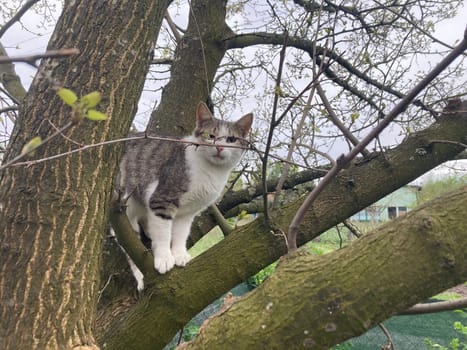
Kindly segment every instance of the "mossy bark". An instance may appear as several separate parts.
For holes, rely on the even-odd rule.
[[[107,230],[107,210],[114,174],[122,145],[96,148],[78,154],[40,163],[29,167],[20,166],[8,168],[0,174],[0,200],[3,208],[0,212],[0,349],[67,349],[83,347],[97,348],[92,330],[99,285],[99,275],[103,235]],[[71,111],[56,95],[53,85],[64,86],[73,90],[80,96],[95,90],[102,92],[103,102],[97,107],[109,116],[108,120],[98,123],[85,120],[66,132],[68,139],[57,137],[38,149],[34,157],[38,159],[69,151],[77,147],[76,143],[88,144],[125,136],[137,106],[149,64],[155,38],[159,30],[169,1],[67,1],[49,43],[48,49],[77,47],[81,53],[71,58],[43,60],[37,74],[21,108],[6,155],[7,160],[17,156],[24,144],[38,134],[44,139],[55,131],[51,124],[60,127],[69,122]]]
[[[389,317],[455,284],[464,282],[467,275],[467,220],[467,187],[444,196],[413,212],[378,229],[345,248],[321,257],[302,252],[282,258],[275,272],[256,290],[240,300],[226,307],[221,314],[208,320],[195,340],[178,349],[324,349],[364,332]]]
[[[5,89],[16,101],[21,102],[25,96],[26,92],[22,84],[18,75],[17,75],[13,64],[7,63],[5,64],[0,64],[0,81],[5,88]],[[6,50],[0,42],[0,56],[7,56]]]
[[[186,267],[182,269],[178,268],[163,276],[155,274],[148,277],[147,289],[139,302],[123,317],[115,319],[101,338],[102,343],[108,344],[110,349],[160,349],[197,313],[217,298],[256,272],[279,258],[287,252],[284,236],[280,232],[287,232],[288,224],[300,205],[302,200],[297,201],[278,210],[275,216],[276,231],[268,227],[259,219],[248,225],[237,229],[214,247],[195,259]],[[463,142],[467,128],[467,110],[465,103],[458,108],[460,112],[453,114],[428,128],[409,137],[396,148],[355,163],[340,173],[322,193],[314,204],[309,210],[299,231],[299,245],[310,240],[369,205],[462,151],[462,147],[451,144],[433,144],[430,140],[450,140],[456,142]],[[360,285],[355,285],[354,289],[359,289]]]

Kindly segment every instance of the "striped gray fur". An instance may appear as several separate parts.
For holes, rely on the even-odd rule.
[[[191,259],[186,249],[186,243],[193,218],[219,197],[228,179],[230,172],[238,163],[242,157],[246,143],[245,139],[249,132],[252,122],[252,114],[247,114],[235,122],[228,122],[214,118],[205,104],[199,103],[196,115],[196,127],[192,134],[179,140],[183,142],[142,138],[127,141],[125,153],[120,164],[120,173],[116,183],[128,198],[127,216],[134,230],[143,229],[144,233],[151,241],[155,269],[161,273],[169,271],[174,265],[183,266]],[[138,289],[143,289],[142,275],[130,260],[130,264],[138,282]]]

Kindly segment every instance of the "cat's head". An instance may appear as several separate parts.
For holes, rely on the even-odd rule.
[[[196,127],[194,131],[194,136],[199,142],[212,144],[212,146],[199,146],[198,150],[209,163],[220,166],[233,167],[240,161],[247,145],[246,138],[251,128],[253,117],[251,113],[247,114],[235,122],[230,122],[216,119],[205,104],[201,102],[198,105],[196,115]]]

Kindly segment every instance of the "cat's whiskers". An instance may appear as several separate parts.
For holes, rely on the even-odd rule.
[[[174,265],[185,266],[191,258],[185,248],[193,218],[217,199],[225,186],[231,171],[238,163],[250,144],[244,137],[248,135],[252,121],[252,115],[248,114],[234,122],[227,122],[214,118],[205,104],[199,103],[196,115],[196,127],[192,135],[180,139],[145,135],[127,142],[127,149],[120,166],[120,186],[125,189],[125,195],[131,194],[128,201],[127,215],[134,230],[143,232],[151,241],[155,269],[163,274],[172,269]],[[130,259],[130,264],[138,282],[138,289],[143,289],[142,275]]]

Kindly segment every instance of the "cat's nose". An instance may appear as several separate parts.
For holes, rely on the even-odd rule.
[[[220,146],[216,146],[217,152],[220,153],[221,153],[224,148],[225,147]]]

